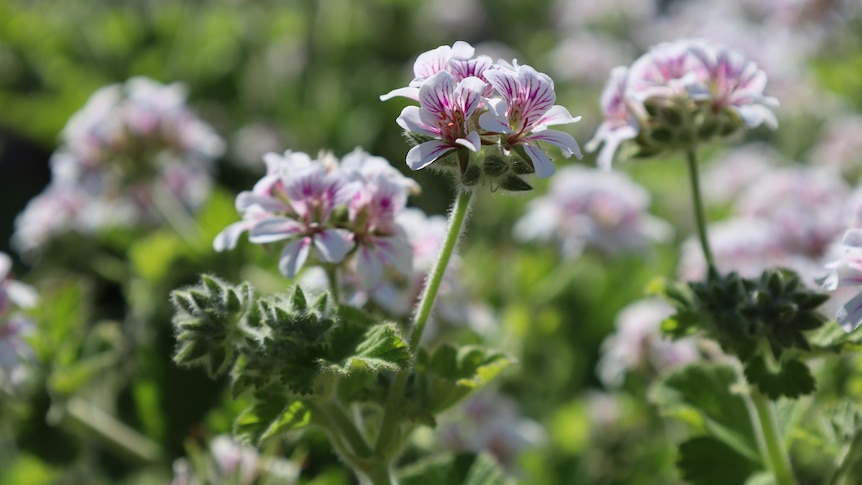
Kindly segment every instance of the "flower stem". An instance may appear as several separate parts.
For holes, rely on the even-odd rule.
[[[703,205],[699,181],[697,155],[694,149],[689,149],[686,153],[689,171],[691,189],[695,212],[698,234],[701,246],[707,265],[710,269],[714,267],[714,260],[709,245],[706,228],[707,222]]]
[[[843,447],[839,459],[838,465],[825,483],[828,485],[837,485],[846,481],[845,476],[853,466],[857,463],[862,452],[862,430],[857,430],[851,442]]]
[[[338,278],[338,267],[334,265],[326,265],[326,272],[329,284],[330,292],[334,301],[332,302],[337,305],[341,303],[341,298],[339,285]]]
[[[797,481],[794,477],[778,424],[773,403],[756,389],[751,389],[747,401],[749,412],[757,439],[762,459],[774,474],[776,485],[796,485]]]
[[[461,191],[455,200],[449,219],[448,229],[436,262],[429,275],[415,314],[411,334],[409,340],[409,348],[415,357],[423,332],[429,318],[441,283],[447,267],[456,246],[469,210],[472,193],[467,191]],[[382,456],[387,456],[387,450],[398,428],[400,404],[410,372],[410,368],[397,372],[387,399],[380,431],[375,447],[375,454]]]

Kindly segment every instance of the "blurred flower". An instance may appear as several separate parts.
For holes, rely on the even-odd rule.
[[[776,236],[787,251],[813,259],[821,258],[829,245],[844,229],[843,209],[849,192],[848,186],[837,174],[825,169],[813,167],[785,167],[764,173],[741,194],[736,204],[736,212],[742,216],[770,221],[778,232]]]
[[[702,189],[706,200],[713,203],[722,204],[731,202],[744,190],[762,175],[771,170],[783,161],[781,155],[767,145],[759,144],[747,144],[739,147],[732,148],[718,156],[711,159],[702,174]]]
[[[469,397],[455,410],[443,418],[438,426],[438,435],[446,447],[455,452],[487,452],[494,456],[501,465],[510,470],[514,468],[518,454],[526,447],[537,445],[547,440],[546,432],[539,423],[521,416],[514,401],[498,393],[486,390]]]
[[[62,134],[62,145],[51,158],[52,182],[44,192],[32,200],[17,220],[13,244],[25,254],[37,252],[53,234],[74,230],[88,234],[108,227],[130,227],[163,222],[164,211],[195,210],[209,195],[213,162],[224,150],[223,142],[208,125],[199,120],[185,105],[185,91],[178,85],[163,85],[145,78],[133,78],[122,84],[107,86],[94,93],[83,108],[70,118]]]
[[[828,273],[818,281],[824,290],[833,291],[845,287],[857,287],[862,285],[862,229],[855,228],[849,230],[844,234],[840,247],[840,253],[837,258],[826,265]],[[862,322],[862,293],[859,293],[839,308],[836,314],[836,319],[839,325],[847,332],[854,331]]]
[[[770,109],[778,104],[775,100],[762,94],[766,83],[766,74],[740,53],[699,39],[684,39],[673,42],[657,44],[627,68],[615,68],[603,94],[601,102],[605,120],[589,144],[590,150],[595,150],[600,143],[605,145],[599,157],[600,167],[608,168],[619,145],[626,140],[634,140],[639,156],[651,156],[669,150],[688,150],[700,143],[728,137],[763,123],[774,127],[777,123]]]
[[[218,483],[238,485],[249,485],[259,482],[286,484],[296,483],[300,470],[296,464],[288,460],[261,456],[256,448],[238,444],[227,435],[219,435],[211,440],[209,447],[209,456],[193,460],[182,458],[175,460],[173,464],[174,475],[171,485],[200,485],[211,482],[203,477],[208,477]],[[197,466],[205,464],[206,470],[196,470],[191,463]]]
[[[675,309],[663,300],[652,298],[635,302],[622,309],[616,319],[616,331],[605,339],[602,345],[602,354],[597,370],[599,377],[607,387],[620,387],[627,372],[640,369],[647,369],[651,372],[661,372],[672,367],[684,364],[698,359],[699,353],[693,338],[684,338],[673,341],[664,339],[660,331],[661,323],[675,313]]]
[[[649,193],[622,173],[608,172],[577,166],[570,166],[561,170],[552,183],[548,195],[536,199],[531,202],[526,213],[517,223],[514,230],[516,238],[522,240],[555,240],[559,242],[563,253],[569,256],[578,256],[586,246],[611,255],[618,255],[625,252],[645,250],[651,243],[668,240],[671,236],[672,230],[669,224],[646,213],[650,200]]]
[[[851,181],[859,181],[862,176],[862,139],[859,135],[862,131],[862,116],[856,115],[844,115],[830,120],[822,130],[818,139],[810,153],[809,158],[813,164],[833,170],[848,177]]]
[[[33,357],[33,351],[25,339],[34,329],[33,323],[17,310],[33,307],[37,301],[37,296],[34,290],[29,286],[12,279],[10,274],[12,262],[7,254],[0,252],[0,383],[7,382],[14,386],[23,379],[23,370],[22,363]]]

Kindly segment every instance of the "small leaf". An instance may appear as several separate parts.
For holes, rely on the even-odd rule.
[[[720,440],[709,436],[691,438],[679,446],[680,455],[677,464],[683,479],[695,485],[717,485],[740,484],[745,483],[747,478],[755,473],[760,469],[759,464],[740,454],[736,450]]]
[[[301,401],[289,399],[285,394],[277,389],[270,388],[255,393],[255,403],[239,415],[234,424],[234,434],[239,440],[256,445],[280,433],[301,428],[309,424],[311,416],[310,411]]]
[[[816,382],[807,365],[801,361],[793,359],[781,363],[781,367],[777,372],[769,369],[762,355],[746,363],[745,370],[745,375],[748,381],[771,399],[775,400],[782,396],[795,399],[802,395],[812,394],[816,388]]]

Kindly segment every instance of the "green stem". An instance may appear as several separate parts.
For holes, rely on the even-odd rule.
[[[347,445],[345,452],[349,453],[350,456],[355,456],[366,458],[372,454],[372,451],[366,440],[357,428],[355,424],[346,414],[339,404],[333,401],[325,402],[308,403],[311,405],[313,412],[317,412],[325,418],[324,420],[331,435],[337,435],[345,441]]]
[[[756,389],[752,389],[748,397],[748,407],[752,425],[756,435],[762,459],[769,467],[773,474],[778,485],[796,485],[797,481],[794,476],[781,434],[773,403]]]
[[[857,464],[859,458],[862,453],[862,430],[857,430],[852,441],[843,448],[836,468],[826,481],[826,485],[837,485],[843,482],[845,476],[853,466]]]
[[[696,219],[698,234],[702,250],[707,264],[709,268],[714,268],[714,261],[707,237],[707,222],[703,205],[699,181],[697,157],[695,150],[690,148],[686,153],[689,171],[691,187]]]
[[[436,262],[429,275],[422,295],[415,314],[409,342],[411,352],[415,356],[425,327],[429,318],[441,283],[447,267],[456,246],[469,210],[472,192],[461,191],[454,202],[445,238]],[[375,454],[386,457],[388,447],[398,428],[400,405],[410,371],[410,368],[397,372],[385,404],[383,419],[375,448]]]
[[[159,184],[154,184],[150,195],[151,201],[168,226],[172,228],[181,239],[190,246],[194,247],[196,242],[200,240],[202,232],[194,218],[185,207],[170,190],[167,190]]]
[[[328,279],[331,294],[333,298],[333,302],[336,306],[341,303],[340,290],[338,280],[338,270],[337,266],[333,265],[326,265],[326,272]]]

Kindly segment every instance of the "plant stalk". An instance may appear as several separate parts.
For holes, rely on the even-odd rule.
[[[699,181],[699,177],[697,155],[694,149],[688,149],[686,153],[691,188],[699,239],[706,263],[709,269],[714,268],[714,262],[706,232],[707,222],[703,205]]]
[[[748,396],[747,403],[752,425],[756,435],[762,459],[772,472],[777,485],[796,485],[797,482],[792,470],[779,427],[774,405],[770,400],[756,389],[752,388]]]
[[[472,192],[460,191],[453,205],[445,238],[434,266],[428,276],[425,287],[415,313],[409,341],[409,346],[414,359],[424,330],[431,313],[442,280],[458,241],[468,213],[472,196]],[[382,423],[375,447],[375,454],[388,459],[387,449],[397,431],[400,411],[400,402],[403,396],[407,380],[412,366],[412,361],[410,367],[397,373],[394,380],[385,405]]]

